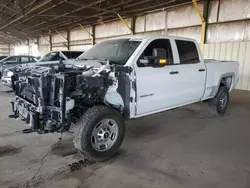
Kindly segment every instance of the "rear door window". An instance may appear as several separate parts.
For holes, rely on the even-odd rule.
[[[21,62],[22,64],[29,63],[29,57],[23,56],[25,57],[21,57]]]
[[[176,43],[179,55],[180,60],[180,64],[190,64],[199,63],[200,61],[198,51],[195,43],[191,41],[177,40],[176,39]]]

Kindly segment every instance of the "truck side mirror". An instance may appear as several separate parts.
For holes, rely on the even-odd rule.
[[[161,67],[166,65],[167,63],[167,53],[165,49],[159,48],[155,48],[154,47],[152,56],[145,56],[144,59],[140,59],[139,62],[142,64],[146,65],[146,66]]]
[[[165,66],[167,63],[167,54],[166,49],[160,48],[154,48],[153,51],[153,57],[156,57],[155,66],[158,67]]]

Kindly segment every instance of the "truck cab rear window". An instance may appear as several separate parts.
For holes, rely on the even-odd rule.
[[[199,63],[200,61],[198,52],[195,43],[190,41],[176,40],[176,43],[179,55],[180,60],[180,64],[190,64]]]

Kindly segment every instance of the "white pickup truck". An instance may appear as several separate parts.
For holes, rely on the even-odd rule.
[[[231,62],[211,60],[204,60],[196,41],[184,38],[165,36],[150,36],[144,37],[133,36],[129,37],[107,40],[99,43],[79,57],[73,64],[65,63],[49,67],[17,67],[12,77],[13,89],[16,95],[12,103],[13,113],[12,117],[21,117],[30,125],[30,129],[23,131],[28,132],[35,131],[41,134],[51,132],[61,132],[70,130],[71,122],[76,122],[73,142],[75,147],[83,153],[87,159],[98,161],[102,161],[112,156],[121,146],[125,133],[125,119],[137,118],[201,101],[207,101],[213,113],[223,115],[226,111],[229,100],[229,92],[237,85],[239,64],[235,62]]]

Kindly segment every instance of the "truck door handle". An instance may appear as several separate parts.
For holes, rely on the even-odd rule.
[[[173,74],[178,74],[180,72],[176,71],[173,71],[169,73],[172,75]]]
[[[205,69],[199,69],[199,72],[201,72],[205,71]]]

